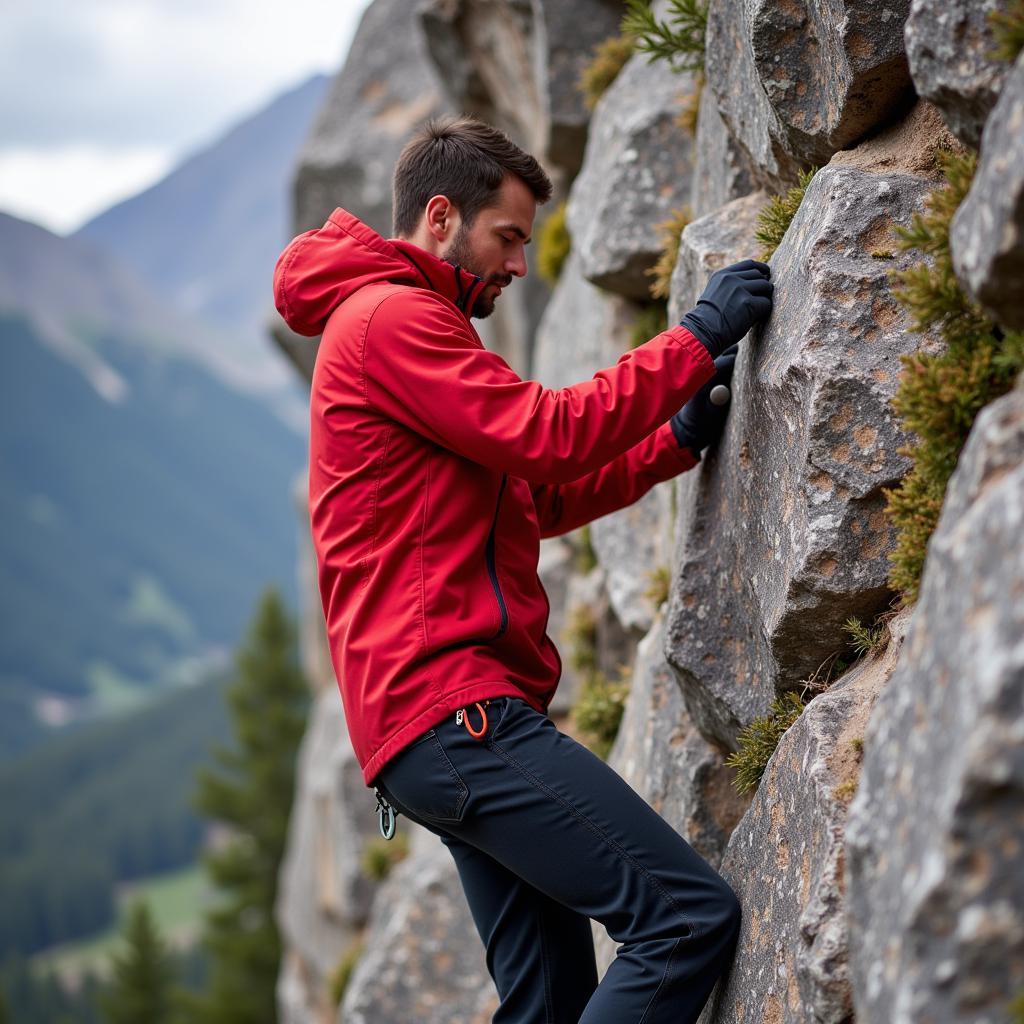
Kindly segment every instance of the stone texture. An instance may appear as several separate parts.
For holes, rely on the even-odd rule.
[[[550,167],[571,178],[580,169],[590,116],[576,82],[598,42],[617,33],[622,11],[618,0],[533,0],[430,0],[419,8],[430,51],[441,73],[452,107],[473,113],[498,126]]]
[[[866,735],[863,773],[846,832],[846,866],[855,1004],[858,1020],[988,1024],[1006,1022],[1006,1003],[1024,987],[1024,546],[1024,391],[1018,388],[979,413],[950,483],[940,521],[929,545],[918,603],[895,674],[872,713]]]
[[[996,102],[1008,64],[989,56],[995,41],[987,19],[994,10],[1007,10],[1010,0],[912,0],[904,29],[906,53],[917,93],[940,108],[948,125],[961,140],[977,149],[986,118]]]
[[[671,278],[668,317],[668,323],[676,324],[686,312],[693,308],[713,271],[745,258],[759,259],[761,246],[754,238],[758,215],[768,203],[770,197],[763,191],[758,191],[732,201],[687,225],[682,234],[679,255]]]
[[[650,277],[645,273],[658,259],[661,243],[657,226],[690,199],[694,139],[676,122],[695,83],[692,75],[674,73],[663,60],[652,64],[640,53],[630,59],[595,107],[583,165],[570,193],[567,213],[569,231],[582,263],[582,274],[595,285],[637,300],[649,300]]]
[[[399,863],[382,885],[365,938],[364,951],[352,973],[337,1019],[345,1024],[487,1024],[498,1004],[497,992],[486,968],[484,947],[476,932],[452,856],[436,836],[400,816],[397,827],[410,829],[413,834],[409,856]]]
[[[700,218],[731,201],[756,190],[755,178],[749,155],[733,136],[720,115],[712,88],[706,86],[702,89],[698,114],[694,168],[690,204],[694,219]]]
[[[1024,58],[1021,54],[983,131],[980,162],[968,195],[954,216],[949,239],[956,274],[971,295],[1004,327],[1024,330]]]
[[[805,1024],[847,1024],[852,1018],[852,995],[848,964],[845,906],[843,838],[848,806],[857,786],[862,755],[858,748],[874,704],[894,671],[910,614],[904,611],[890,621],[890,640],[882,653],[863,659],[810,703],[782,737],[767,766],[749,809],[734,831],[718,870],[738,895],[743,909],[736,959],[711,996],[698,1024]],[[885,1016],[867,1016],[864,1020],[896,1020]]]
[[[857,141],[873,128],[897,117],[911,94],[901,31],[910,0],[882,4],[874,0],[832,0],[824,4],[795,0],[780,4],[770,0],[712,0],[708,9],[707,78],[725,123],[751,156],[763,183],[775,190],[795,182],[801,165],[824,165],[835,152]]]
[[[741,343],[733,379],[732,407],[719,449],[705,453],[703,465],[680,479],[679,567],[670,607],[667,655],[680,676],[689,708],[703,734],[733,749],[740,727],[766,711],[777,690],[790,688],[816,672],[845,642],[842,623],[852,615],[867,621],[889,603],[888,554],[895,542],[881,488],[896,484],[910,464],[896,449],[907,440],[888,403],[896,390],[900,353],[937,348],[935,339],[908,332],[909,318],[891,295],[886,271],[911,263],[912,254],[877,260],[871,253],[888,244],[892,223],[906,224],[922,204],[930,182],[903,174],[879,175],[856,168],[826,167],[816,175],[783,241],[771,261],[775,287],[773,317]]]

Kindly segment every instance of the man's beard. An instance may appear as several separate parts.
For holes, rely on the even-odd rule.
[[[492,281],[503,286],[509,283],[511,279],[502,278],[487,280],[478,266],[468,243],[468,229],[461,223],[447,251],[440,257],[446,261],[457,265],[463,269],[487,281],[488,285]],[[494,310],[496,296],[489,296],[484,289],[477,297],[469,314],[472,317],[480,319],[488,317]]]

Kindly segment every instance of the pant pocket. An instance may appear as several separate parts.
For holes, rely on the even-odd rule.
[[[437,823],[451,823],[462,821],[469,789],[445,751],[435,729],[431,729],[387,763],[379,774],[387,790],[393,795],[396,807],[414,820],[418,817]]]

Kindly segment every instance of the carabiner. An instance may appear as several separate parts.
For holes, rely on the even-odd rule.
[[[485,708],[478,702],[474,702],[480,712],[482,717],[482,721],[480,729],[476,731],[472,726],[467,713],[464,717],[464,723],[467,730],[474,739],[481,740],[486,733],[488,726],[488,720]],[[486,704],[490,700],[483,702]]]
[[[391,840],[395,834],[396,828],[396,820],[398,812],[388,802],[376,786],[375,791],[377,798],[377,813],[379,830],[385,840]]]

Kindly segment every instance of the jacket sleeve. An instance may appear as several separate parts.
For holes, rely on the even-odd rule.
[[[649,491],[655,484],[668,480],[697,465],[698,461],[690,451],[680,447],[668,422],[637,445],[600,468],[576,480],[562,484],[536,484],[531,486],[542,538],[560,535],[633,503]]]
[[[622,355],[614,365],[598,371],[590,380],[559,389],[546,388],[536,381],[523,381],[500,356],[485,348],[459,313],[447,300],[425,289],[404,289],[386,294],[371,313],[360,342],[363,396],[367,404],[442,446],[476,462],[535,483],[564,484],[589,474],[631,449],[668,420],[715,372],[714,362],[704,346],[683,327],[674,327]]]

